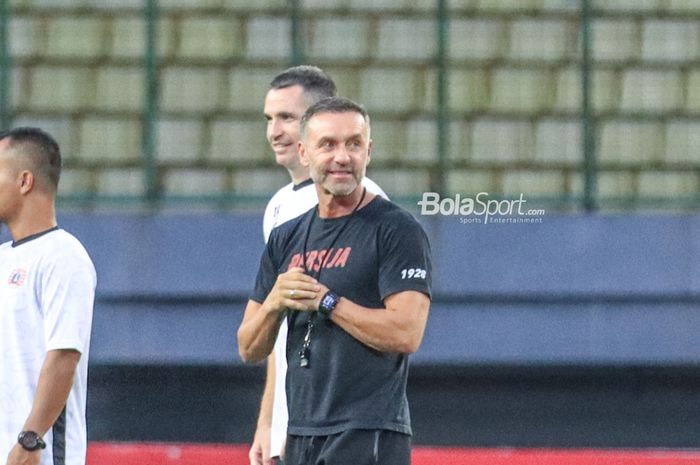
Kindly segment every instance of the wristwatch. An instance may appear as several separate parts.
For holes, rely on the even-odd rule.
[[[334,310],[338,303],[340,298],[339,296],[331,291],[328,291],[321,300],[319,305],[318,312],[323,318],[329,319],[332,311]]]
[[[30,451],[35,451],[39,449],[43,449],[46,447],[46,443],[44,441],[36,432],[32,431],[22,431],[18,437],[18,442],[25,450]]]

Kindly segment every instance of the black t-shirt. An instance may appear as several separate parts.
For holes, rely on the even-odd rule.
[[[394,204],[376,196],[371,202],[351,215],[330,219],[320,218],[315,208],[273,230],[261,261],[252,300],[262,303],[274,285],[278,275],[295,266],[304,266],[302,258],[307,232],[306,265],[308,272],[335,293],[365,307],[381,309],[385,298],[400,291],[417,290],[430,296],[431,274],[431,259],[428,239],[420,224],[407,212]],[[352,429],[385,429],[411,434],[410,420],[406,391],[408,355],[380,352],[363,344],[331,321],[315,315],[310,347],[310,367],[300,367],[300,354],[311,312],[288,311],[288,328],[287,352],[288,370],[286,384],[289,414],[288,433],[296,435],[329,435]]]

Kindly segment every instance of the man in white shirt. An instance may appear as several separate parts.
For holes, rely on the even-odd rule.
[[[311,66],[298,66],[287,69],[272,80],[264,102],[264,114],[267,121],[266,137],[275,154],[276,163],[288,170],[291,182],[279,190],[270,200],[265,210],[263,222],[263,234],[266,242],[274,228],[308,211],[318,203],[318,196],[307,167],[301,164],[297,150],[300,137],[300,122],[305,110],[318,101],[336,95],[336,87],[332,79],[319,68]],[[249,455],[251,465],[269,465],[283,454],[286,437],[288,416],[285,383],[287,367],[286,358],[286,347],[287,325],[282,323],[273,353],[268,357],[266,382],[253,443]],[[381,188],[368,178],[364,178],[363,183],[369,192],[388,198]]]
[[[9,465],[85,465],[87,441],[85,412],[87,383],[87,368],[96,278],[95,269],[89,256],[78,240],[57,226],[54,204],[61,167],[60,149],[51,136],[36,128],[18,128],[0,135],[0,222],[8,227],[13,240],[0,245],[0,406],[0,462]]]

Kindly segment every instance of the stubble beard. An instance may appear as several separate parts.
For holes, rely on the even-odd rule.
[[[348,196],[353,193],[360,184],[364,176],[364,172],[359,173],[353,170],[352,174],[353,180],[351,181],[340,183],[331,183],[327,182],[329,178],[328,174],[320,172],[314,169],[310,170],[311,177],[315,184],[320,185],[324,191],[336,197],[343,197]]]

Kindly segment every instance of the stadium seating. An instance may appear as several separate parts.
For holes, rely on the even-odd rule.
[[[536,114],[546,110],[550,107],[551,86],[549,79],[549,74],[546,70],[524,69],[512,69],[507,68],[495,70],[492,80],[491,110],[500,113],[507,113],[511,112],[518,113]]]
[[[310,38],[307,53],[310,61],[334,59],[353,60],[361,59],[369,54],[370,49],[369,42],[370,25],[368,20],[358,18],[333,17],[329,18],[321,18],[311,21],[310,28]],[[289,42],[288,35],[281,40]]]
[[[688,72],[686,94],[686,104],[685,108],[687,111],[696,113],[700,111],[700,71],[695,70]]]
[[[474,123],[473,127],[471,153],[473,160],[484,161],[500,164],[528,159],[533,154],[534,141],[533,132],[530,123],[522,121],[500,120],[481,120]]]
[[[98,102],[99,108],[106,112],[125,112],[138,113],[141,109],[143,105],[145,96],[145,74],[141,68],[137,67],[101,67],[97,70],[96,83],[96,93],[98,97]]]
[[[571,22],[566,18],[555,20],[550,19],[540,20],[527,18],[515,20],[510,24],[509,37],[510,35],[508,58],[515,60],[539,60],[554,61],[569,58],[573,55],[572,44],[576,39],[575,30],[571,28]]]
[[[579,122],[575,120],[569,120],[551,118],[540,120],[537,125],[535,140],[536,147],[535,152],[535,160],[543,162],[560,163],[565,163],[574,166],[582,159],[582,149],[581,126]]]
[[[263,196],[275,191],[289,182],[289,178],[286,172],[281,171],[271,172],[265,169],[258,168],[247,170],[238,170],[234,173],[232,184],[236,191]]]
[[[668,11],[682,13],[697,12],[700,7],[700,3],[696,0],[669,0],[667,7]]]
[[[625,163],[631,166],[638,163],[658,161],[658,156],[663,147],[662,132],[662,124],[654,122],[622,121],[612,120],[603,123],[600,130],[600,160],[604,162]]]
[[[146,190],[145,176],[143,170],[136,168],[129,168],[121,169],[118,168],[114,169],[101,171],[96,181],[97,190],[100,195],[117,197],[120,196],[143,196]]]
[[[385,190],[391,197],[408,196],[415,196],[417,192],[425,192],[430,190],[430,180],[429,173],[426,169],[396,168],[386,169],[382,168],[372,170],[369,176]]]
[[[170,161],[179,162],[195,162],[202,157],[199,156],[203,149],[202,144],[202,123],[196,120],[188,120],[164,119],[159,122],[158,131],[158,146],[157,157],[160,162],[166,162]]]
[[[613,19],[603,18],[594,22],[592,26],[592,33],[593,37],[592,50],[593,56],[596,60],[605,61],[619,61],[630,60],[638,57],[640,53],[639,35],[637,23],[630,19]]]
[[[503,55],[504,43],[508,28],[505,22],[489,18],[480,19],[474,18],[455,18],[450,21],[450,31],[448,47],[448,55],[451,60],[497,60]]]
[[[140,151],[141,133],[141,126],[135,120],[110,118],[98,119],[84,119],[79,126],[80,142],[78,153],[82,155],[90,154],[89,162],[100,164],[120,164],[138,161],[138,156]]]
[[[111,41],[109,49],[109,55],[110,59],[116,61],[125,59],[129,59],[139,63],[144,55],[144,51],[147,45],[146,38],[146,28],[145,21],[142,15],[135,12],[130,14],[117,17],[112,20],[110,28],[111,37]],[[162,57],[170,57],[172,54],[173,43],[172,38],[174,25],[168,18],[163,18],[158,25],[158,54]]]
[[[264,136],[265,130],[265,123],[261,117],[259,121],[226,119],[213,120],[210,127],[211,140],[209,159],[213,162],[227,164],[234,156],[241,162],[258,160],[270,163],[273,159],[273,154],[267,150],[267,143]]]
[[[262,60],[273,60],[280,62],[287,60],[291,53],[292,48],[289,38],[291,35],[292,26],[290,18],[276,17],[260,16],[262,17],[251,17],[247,22],[247,33],[245,54],[251,61]]]
[[[47,29],[46,46],[46,56],[53,58],[77,58],[94,59],[101,54],[104,42],[103,38],[104,30],[103,23],[99,17],[73,17],[67,16],[49,20]]]
[[[208,195],[215,194],[224,190],[226,181],[224,172],[213,168],[209,169],[183,168],[176,168],[167,171],[164,181],[164,187],[167,193],[178,195],[190,195],[201,194]]]
[[[666,126],[664,160],[670,163],[677,162],[683,162],[687,163],[698,159],[698,147],[700,147],[700,122],[683,120],[670,120]]]
[[[526,171],[509,171],[504,175],[503,186],[503,193],[517,199],[520,193],[527,192],[531,198],[537,198],[541,196],[553,195],[565,189],[562,185],[564,179],[559,173],[550,171],[548,172]]]
[[[377,48],[376,57],[381,60],[404,60],[409,62],[414,61],[428,61],[435,55],[436,43],[434,36],[435,23],[428,19],[391,19],[381,21],[377,30]]]
[[[646,112],[662,114],[671,111],[680,107],[682,102],[682,82],[680,73],[676,71],[666,71],[630,69],[624,73],[622,87],[621,110],[628,112]]]
[[[656,197],[681,196],[691,194],[697,191],[699,182],[697,175],[690,173],[652,173],[646,172],[641,174],[639,181],[640,192],[645,195]]]
[[[166,112],[198,113],[202,115],[217,111],[224,100],[222,94],[225,89],[223,84],[225,77],[223,72],[215,68],[183,67],[170,67],[163,70],[162,91],[162,109]]]
[[[671,61],[682,62],[697,59],[699,55],[700,41],[700,26],[697,21],[679,20],[667,20],[651,19],[644,22],[642,33],[642,59],[646,61]]]
[[[242,25],[236,18],[205,17],[182,18],[180,25],[180,39],[177,57],[183,61],[192,60],[219,60],[228,59],[241,53],[243,38],[241,33]]]
[[[490,191],[503,193],[517,186],[528,192],[548,191],[553,199],[577,195],[584,151],[580,116],[583,102],[581,69],[582,33],[578,0],[471,0],[447,2],[447,154],[450,163],[446,189],[469,189],[467,179]],[[283,0],[161,0],[157,31],[159,98],[157,165],[163,191],[198,195],[197,182],[179,185],[174,181],[189,173],[212,180],[200,194],[243,197],[248,183],[263,197],[273,191],[281,177],[264,141],[261,106],[270,77],[290,63],[293,22]],[[89,196],[109,192],[143,193],[143,176],[138,174],[148,74],[144,67],[147,25],[141,0],[12,0],[8,25],[11,68],[10,111],[14,124],[38,124],[54,133],[66,152],[68,179],[87,173],[87,181],[64,181],[60,191],[67,196]],[[642,198],[648,194],[664,196],[662,187],[678,180],[665,197],[680,193],[699,196],[683,173],[700,173],[697,156],[693,151],[700,117],[700,75],[696,65],[700,55],[700,3],[696,0],[595,0],[592,24],[592,98],[600,174],[599,193]],[[365,104],[373,116],[374,159],[369,176],[386,179],[394,196],[416,196],[431,183],[426,171],[437,162],[438,128],[437,12],[435,2],[426,0],[307,0],[300,5],[300,37],[305,59],[324,68],[336,79],[340,92]],[[522,173],[546,173],[547,182]],[[399,184],[413,178],[423,181]]]

